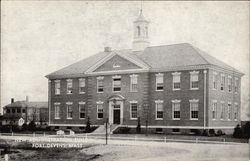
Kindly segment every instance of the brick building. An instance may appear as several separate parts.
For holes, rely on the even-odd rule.
[[[43,124],[48,123],[48,102],[30,102],[28,99],[28,97],[26,97],[26,100],[22,101],[14,101],[13,97],[11,100],[11,103],[3,107],[3,112],[2,125],[17,125],[21,126],[23,123],[27,123],[28,125],[31,121],[35,121],[36,124]],[[20,119],[24,120],[23,121],[20,125]]]
[[[134,39],[132,49],[120,50],[112,50],[108,46],[103,51],[50,74],[46,76],[49,81],[49,125],[56,127],[84,127],[86,124],[86,118],[89,117],[92,125],[103,125],[107,117],[110,124],[116,124],[123,126],[135,127],[139,116],[143,128],[146,121],[150,129],[162,129],[166,131],[173,131],[177,132],[181,129],[233,129],[240,121],[240,90],[242,73],[195,47],[187,43],[149,47],[148,26],[149,22],[144,18],[141,11],[139,16],[134,22]]]

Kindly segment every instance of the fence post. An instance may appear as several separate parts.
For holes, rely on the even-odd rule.
[[[196,143],[198,143],[198,138],[196,138]]]
[[[12,136],[14,136],[14,133],[12,131]]]
[[[35,137],[35,133],[33,133],[33,137]]]
[[[164,137],[164,141],[166,144],[166,137]]]
[[[223,141],[225,145],[225,138],[223,138]]]

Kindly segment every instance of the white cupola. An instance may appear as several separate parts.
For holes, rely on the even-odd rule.
[[[133,51],[141,51],[148,47],[149,45],[148,29],[149,21],[147,21],[144,17],[142,13],[142,10],[140,10],[140,13],[138,17],[134,22],[134,35],[133,48],[132,46]]]

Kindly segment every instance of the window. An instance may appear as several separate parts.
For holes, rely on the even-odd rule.
[[[231,120],[232,118],[231,114],[232,116],[232,106],[230,102],[228,104],[228,108],[227,112],[229,113],[227,115],[228,117],[227,116],[228,120]]]
[[[58,95],[60,94],[60,80],[55,80],[55,94]]]
[[[86,92],[84,91],[85,85],[85,79],[84,78],[80,78],[79,81],[79,92],[80,94],[84,94]]]
[[[26,110],[24,109],[23,108],[22,113],[26,113]]]
[[[79,117],[80,119],[84,119],[85,117],[86,108],[85,107],[85,102],[79,102],[78,106],[79,108]]]
[[[216,119],[217,117],[217,102],[215,99],[212,103],[212,119]]]
[[[12,109],[12,113],[15,113],[16,110],[14,109]]]
[[[232,77],[230,75],[228,78],[228,92],[232,92]]]
[[[113,68],[117,68],[121,67],[118,63],[114,63],[113,66]]]
[[[104,83],[103,85],[104,81],[104,77],[97,77],[97,93],[103,93],[104,91]]]
[[[172,132],[175,133],[179,133],[180,131],[180,129],[176,128],[172,129]]]
[[[121,90],[121,76],[113,76],[113,92],[120,92]]]
[[[234,110],[234,120],[237,120],[238,118],[238,103],[235,103]]]
[[[73,115],[72,102],[68,102],[66,103],[67,107],[67,119],[72,119]]]
[[[55,119],[60,119],[60,103],[56,103],[54,104],[55,110]]]
[[[148,36],[148,27],[145,27],[146,39]]]
[[[223,91],[225,88],[225,75],[223,74],[221,74],[221,90]]]
[[[158,100],[156,101],[155,101],[156,115],[156,120],[163,120],[163,101],[162,100]]]
[[[7,109],[6,112],[9,113],[10,113],[10,109]]]
[[[172,73],[173,77],[173,90],[180,90],[181,89],[180,84],[180,74],[182,73],[180,73],[174,72],[176,73]]]
[[[103,111],[104,113],[103,106],[103,102],[97,102],[97,119],[102,119],[103,117]]]
[[[137,36],[139,37],[141,34],[140,26],[137,26]]]
[[[130,119],[137,119],[137,101],[131,101],[130,104]]]
[[[198,107],[198,100],[191,100],[189,101],[190,103],[190,119],[193,120],[198,120],[198,110],[199,112]]]
[[[180,120],[180,100],[172,100],[172,112],[173,110],[172,116],[173,120]]]
[[[234,81],[235,85],[234,83],[234,90],[236,94],[238,91],[239,82],[238,78],[235,78],[235,83]]]
[[[73,87],[72,89],[73,85],[72,79],[67,79],[67,94],[72,94],[73,90]]]
[[[131,75],[130,76],[130,91],[133,92],[137,92],[138,90],[138,75],[133,75],[135,74]]]
[[[190,84],[191,82],[190,87],[193,91],[194,90],[198,89],[198,77],[199,71],[192,71],[194,72],[190,72]]]
[[[17,109],[17,113],[21,113],[21,109]]]
[[[213,74],[213,89],[217,89],[217,73],[215,71]]]
[[[158,73],[157,75],[156,73],[156,91],[163,91],[163,74],[162,73]]]
[[[220,118],[221,120],[224,119],[225,111],[225,106],[224,102],[221,102],[221,109]]]

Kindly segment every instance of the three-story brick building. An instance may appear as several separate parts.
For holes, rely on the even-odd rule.
[[[49,80],[49,125],[56,127],[82,127],[86,126],[86,118],[89,117],[93,125],[103,125],[107,117],[110,124],[118,124],[122,126],[136,127],[138,117],[140,117],[143,127],[147,121],[149,128],[156,129],[169,129],[177,132],[181,129],[233,129],[240,121],[240,81],[243,74],[235,69],[187,43],[149,47],[148,28],[149,22],[143,17],[142,11],[134,23],[134,35],[133,48],[124,50],[112,50],[108,47],[102,52],[96,54],[46,76]]]

